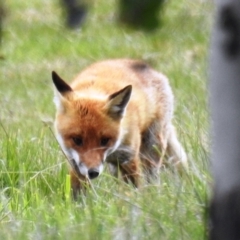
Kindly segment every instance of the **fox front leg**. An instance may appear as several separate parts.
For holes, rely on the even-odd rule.
[[[140,160],[136,158],[126,163],[121,164],[120,166],[120,170],[122,174],[123,178],[125,182],[129,182],[129,181],[137,188],[139,187],[140,183],[140,165],[139,167]]]

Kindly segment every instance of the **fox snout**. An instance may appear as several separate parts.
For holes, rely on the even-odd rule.
[[[89,179],[93,179],[98,177],[100,173],[98,168],[90,168],[88,171],[88,175]]]
[[[96,178],[102,173],[103,169],[103,164],[101,163],[100,165],[93,167],[87,167],[84,163],[80,162],[82,163],[76,163],[74,160],[74,165],[75,165],[74,167],[76,172],[79,172],[82,176],[87,177],[90,179],[92,179]]]

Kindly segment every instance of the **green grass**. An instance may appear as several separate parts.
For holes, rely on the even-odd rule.
[[[204,0],[170,0],[165,3],[162,18],[162,26],[154,32],[148,33],[124,28],[116,22],[117,2],[113,0],[99,0],[91,1],[91,6],[87,20],[83,28],[77,31],[65,29],[62,11],[58,1],[38,0],[27,1],[17,0],[6,1],[7,14],[4,24],[4,35],[1,53],[5,58],[0,63],[1,72],[0,81],[0,239],[117,239],[192,239],[205,239],[205,213],[209,189],[208,185],[211,180],[208,170],[208,154],[209,150],[207,96],[207,55],[212,12],[212,6]],[[55,109],[52,101],[53,95],[51,80],[51,71],[56,70],[65,80],[70,80],[83,68],[93,62],[103,59],[123,57],[145,59],[154,67],[168,76],[175,95],[175,124],[180,138],[188,155],[190,168],[189,173],[185,173],[181,176],[167,168],[160,173],[161,184],[147,185],[137,190],[121,182],[115,181],[106,171],[99,179],[94,180],[88,194],[78,202],[72,202],[69,196],[68,168],[65,159],[58,146],[46,121],[53,121]]]

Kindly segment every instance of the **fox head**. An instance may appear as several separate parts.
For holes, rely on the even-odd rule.
[[[122,89],[107,96],[103,95],[101,97],[97,96],[89,96],[83,92],[74,91],[69,85],[54,72],[52,72],[52,79],[55,86],[55,96],[54,100],[57,110],[55,122],[55,126],[56,136],[58,141],[69,160],[74,160],[79,169],[79,171],[82,175],[91,179],[98,177],[102,173],[104,162],[108,155],[115,151],[120,146],[123,134],[123,131],[121,127],[121,122],[131,95],[132,88],[131,84]]]

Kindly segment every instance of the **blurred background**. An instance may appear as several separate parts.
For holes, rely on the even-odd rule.
[[[202,239],[206,232],[205,221],[210,177],[208,171],[208,155],[209,151],[207,95],[207,56],[213,12],[212,2],[205,0],[169,0],[161,1],[93,0],[89,1],[43,0],[24,1],[20,0],[0,1],[0,35],[1,39],[0,54],[0,201],[0,239],[11,239],[17,237],[23,239],[67,239],[103,239]],[[59,148],[52,133],[52,122],[54,118],[53,89],[51,79],[51,71],[55,69],[67,82],[74,78],[83,68],[96,61],[110,58],[126,58],[143,59],[156,69],[168,75],[175,97],[175,117],[174,121],[179,137],[185,148],[188,155],[190,167],[190,172],[180,176],[171,169],[163,169],[161,176],[161,185],[149,185],[138,191],[120,182],[112,180],[107,173],[92,183],[98,195],[91,191],[88,198],[83,198],[82,202],[75,204],[69,200],[69,185],[66,161]]]

